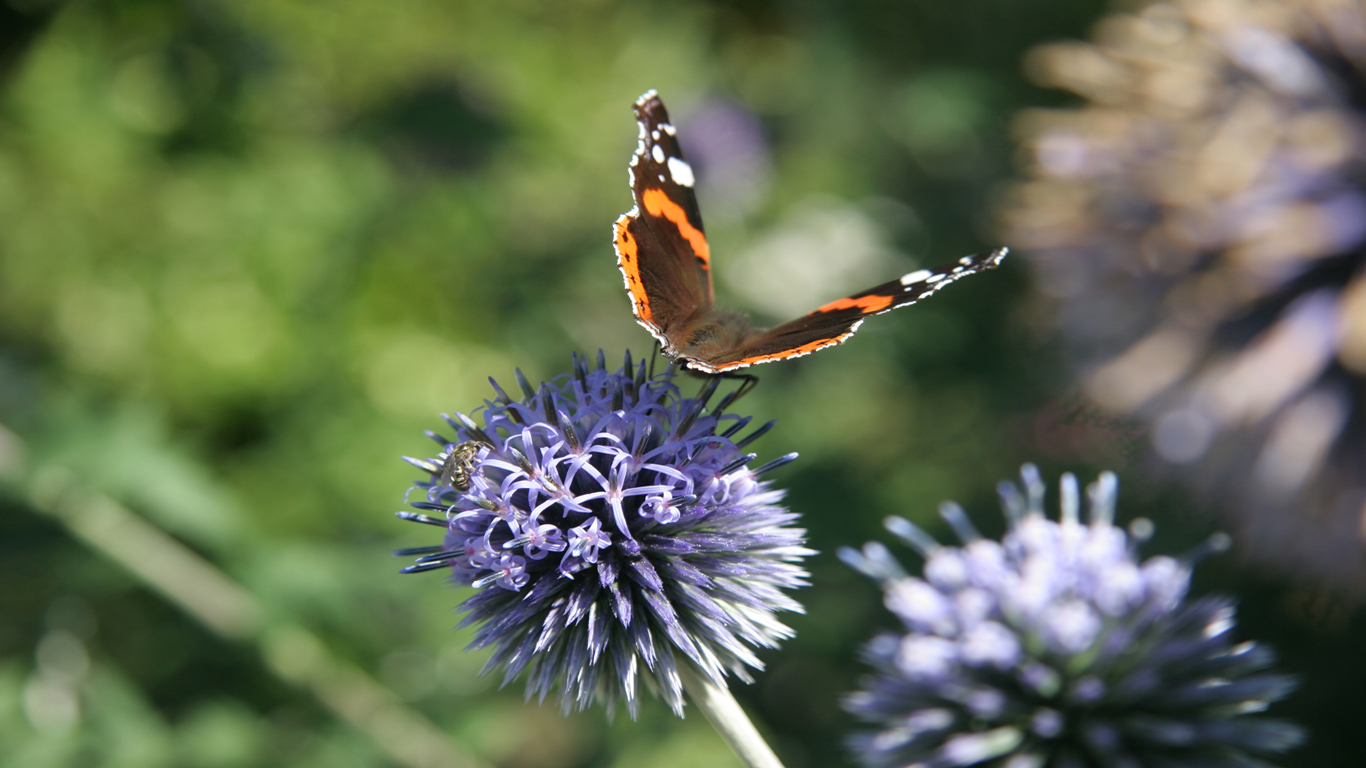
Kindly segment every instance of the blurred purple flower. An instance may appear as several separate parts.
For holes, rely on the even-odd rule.
[[[1004,217],[1010,240],[1031,258],[1042,291],[1057,300],[1055,322],[1071,342],[1090,399],[1112,413],[1135,416],[1148,426],[1155,466],[1177,469],[1196,487],[1222,503],[1240,550],[1300,578],[1335,587],[1351,599],[1366,596],[1366,192],[1366,15],[1360,4],[1318,0],[1175,0],[1108,17],[1098,24],[1094,42],[1049,45],[1032,52],[1028,65],[1040,83],[1073,91],[1087,101],[1080,109],[1028,111],[1017,122],[1029,159],[1026,181],[1014,189]]]
[[[807,574],[797,563],[813,552],[804,546],[804,530],[790,526],[797,516],[778,505],[784,493],[759,480],[760,475],[797,457],[791,453],[752,470],[743,448],[770,428],[772,423],[732,440],[751,420],[706,409],[720,379],[713,379],[698,398],[682,398],[669,372],[648,379],[644,362],[634,372],[629,355],[622,371],[608,372],[600,352],[596,369],[576,355],[573,372],[535,390],[518,374],[525,399],[515,402],[494,382],[496,398],[483,404],[483,427],[460,413],[448,418],[455,440],[429,433],[444,449],[436,459],[407,459],[432,477],[415,485],[425,498],[411,506],[443,516],[401,511],[398,517],[445,528],[443,545],[397,552],[420,557],[403,572],[449,569],[455,582],[478,590],[460,606],[467,614],[462,625],[479,625],[471,647],[495,649],[485,669],[504,668],[505,683],[526,672],[528,695],[543,699],[558,687],[562,709],[582,709],[601,698],[611,713],[620,700],[635,716],[641,677],[681,715],[683,703],[678,667],[685,662],[722,689],[728,672],[748,682],[748,669],[762,667],[751,646],[772,647],[792,634],[773,614],[802,607],[780,590],[804,585]],[[480,447],[469,461],[467,489],[447,484],[449,458],[471,443]]]
[[[1112,523],[1118,482],[1108,471],[1088,489],[1089,521],[1080,520],[1080,494],[1075,476],[1063,475],[1060,522],[1045,518],[1044,487],[1034,466],[1024,466],[1024,492],[1009,482],[999,486],[1009,529],[1000,543],[980,536],[960,506],[947,502],[940,511],[962,541],[962,546],[942,546],[905,519],[889,518],[887,527],[926,557],[922,577],[909,576],[881,543],[840,551],[845,562],[882,583],[886,605],[904,625],[905,633],[880,635],[867,646],[865,656],[877,671],[844,703],[850,712],[879,729],[857,735],[850,744],[863,763],[872,768],[987,765],[1015,768],[1170,765],[1256,766],[1248,755],[1283,752],[1303,740],[1300,728],[1278,720],[1249,716],[1291,692],[1293,679],[1264,671],[1274,662],[1270,651],[1252,642],[1235,643],[1233,605],[1225,598],[1186,599],[1193,556],[1181,560],[1158,556],[1139,563],[1129,537]],[[1225,544],[1213,538],[1204,551]]]
[[[745,108],[729,100],[713,97],[687,111],[680,120],[679,140],[689,161],[695,166],[701,193],[715,204],[706,206],[708,211],[722,217],[737,217],[760,206],[768,192],[772,174],[772,160],[768,142],[758,118]]]

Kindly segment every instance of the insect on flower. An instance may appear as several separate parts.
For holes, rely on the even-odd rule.
[[[791,525],[797,517],[778,504],[783,495],[760,476],[797,458],[790,453],[751,469],[756,454],[743,450],[772,426],[771,422],[740,436],[751,420],[707,407],[721,380],[713,377],[697,398],[681,396],[672,372],[648,377],[645,362],[609,372],[600,353],[596,368],[576,355],[573,372],[534,388],[518,373],[523,399],[513,400],[494,382],[495,399],[483,403],[480,424],[460,413],[446,418],[456,439],[429,433],[444,449],[437,459],[407,459],[431,477],[416,484],[425,497],[397,516],[444,529],[443,544],[398,551],[418,558],[404,573],[444,570],[476,592],[463,603],[464,625],[477,625],[472,647],[494,649],[486,669],[502,668],[506,682],[526,673],[528,694],[543,698],[558,688],[561,707],[582,709],[598,699],[610,709],[622,701],[635,714],[642,678],[680,714],[683,706],[681,674],[695,674],[722,688],[727,674],[749,681],[749,669],[761,667],[753,647],[773,647],[792,633],[774,614],[802,608],[783,591],[806,584],[804,531]]]
[[[445,486],[462,492],[469,491],[471,474],[474,470],[476,461],[481,445],[474,441],[465,441],[448,447],[445,453],[437,458],[442,460],[438,477],[438,487]]]

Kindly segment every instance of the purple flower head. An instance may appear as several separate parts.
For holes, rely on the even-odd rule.
[[[748,682],[748,669],[762,666],[751,647],[772,647],[792,634],[773,614],[802,607],[781,591],[806,584],[800,560],[814,552],[804,547],[804,530],[790,526],[797,516],[778,505],[783,495],[758,477],[796,457],[792,453],[753,469],[744,448],[771,427],[771,423],[737,439],[749,420],[706,408],[719,380],[713,379],[698,398],[682,398],[670,372],[649,378],[644,363],[609,373],[600,352],[596,369],[576,355],[573,372],[535,389],[518,373],[525,399],[515,402],[494,382],[495,400],[484,402],[481,427],[463,413],[447,418],[456,439],[429,433],[443,448],[435,459],[406,459],[432,476],[414,486],[424,498],[411,506],[443,516],[400,511],[399,517],[446,528],[443,545],[398,552],[419,557],[405,572],[447,569],[456,583],[477,589],[462,605],[465,625],[479,625],[471,648],[494,648],[485,670],[503,667],[506,683],[525,671],[528,695],[543,699],[556,688],[562,709],[582,709],[601,697],[610,713],[621,700],[635,716],[641,678],[681,714],[683,703],[678,667],[686,662],[719,686],[728,672]],[[450,472],[451,457],[468,456],[465,472]],[[464,490],[446,481],[453,474],[469,477]]]
[[[1117,484],[1114,473],[1104,473],[1088,490],[1089,520],[1081,521],[1078,483],[1071,474],[1063,476],[1060,521],[1048,520],[1043,509],[1044,486],[1035,467],[1026,464],[1022,472],[1024,491],[1009,482],[999,486],[1009,528],[1001,542],[981,537],[958,505],[947,503],[940,510],[963,543],[944,547],[905,519],[889,518],[887,527],[926,557],[922,577],[910,576],[880,543],[840,551],[845,562],[882,583],[886,605],[903,622],[905,633],[880,635],[866,647],[865,657],[877,670],[845,703],[846,709],[879,730],[857,734],[850,744],[863,763],[873,768],[987,765],[1005,768],[1168,765],[1242,766],[1256,764],[1248,755],[1281,752],[1300,742],[1301,730],[1283,721],[1250,716],[1289,693],[1295,681],[1266,671],[1274,659],[1264,646],[1233,640],[1234,608],[1225,598],[1186,599],[1191,565],[1198,555],[1227,546],[1223,536],[1183,559],[1158,556],[1139,562],[1132,540],[1113,523]]]

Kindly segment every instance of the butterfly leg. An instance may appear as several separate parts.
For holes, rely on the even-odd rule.
[[[724,372],[716,375],[721,379],[736,380],[741,382],[740,387],[726,395],[716,407],[714,414],[719,415],[728,407],[732,405],[755,388],[759,382],[759,378],[753,374],[743,373]]]
[[[648,378],[653,379],[654,377],[654,368],[655,362],[661,355],[661,343],[656,339],[653,346],[653,354],[650,360]]]

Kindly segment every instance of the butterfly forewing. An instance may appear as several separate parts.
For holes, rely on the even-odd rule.
[[[638,319],[663,343],[671,330],[711,309],[713,301],[709,250],[693,190],[694,178],[676,139],[676,132],[660,99],[652,90],[636,101],[635,110],[639,128],[639,143],[629,165],[636,208],[619,218],[614,229],[614,243],[620,267]]]

